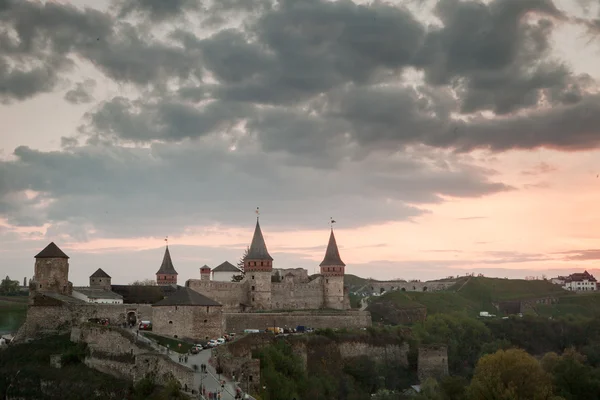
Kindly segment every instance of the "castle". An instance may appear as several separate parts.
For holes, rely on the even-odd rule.
[[[157,286],[113,285],[109,275],[101,269],[94,272],[87,287],[74,287],[69,280],[69,257],[53,242],[35,256],[34,278],[30,282],[30,300],[26,321],[17,336],[21,339],[36,336],[44,332],[56,332],[87,322],[101,320],[117,325],[135,324],[141,320],[152,320],[154,333],[180,338],[201,339],[218,337],[225,332],[240,332],[246,329],[263,329],[275,323],[285,326],[305,325],[316,328],[363,327],[371,325],[370,314],[364,311],[350,310],[349,296],[344,286],[345,265],[340,257],[334,233],[332,228],[324,260],[320,263],[321,274],[309,277],[305,269],[273,270],[273,259],[268,252],[258,219],[253,237],[244,262],[244,276],[239,281],[229,282],[210,279],[210,267],[200,267],[201,279],[189,279],[183,287],[177,285],[177,274],[167,245],[161,265],[156,274]],[[221,272],[236,273],[232,264],[222,263]],[[287,271],[281,278],[280,271]]]
[[[329,240],[324,258],[320,265],[320,274],[312,277],[304,276],[289,272],[282,277],[274,273],[273,259],[269,253],[257,218],[252,242],[244,259],[244,278],[238,282],[223,282],[210,279],[211,269],[205,265],[200,270],[200,279],[189,279],[184,285],[222,304],[224,311],[239,312],[273,310],[294,310],[329,309],[345,310],[350,309],[350,304],[348,294],[344,287],[345,264],[341,259],[333,230],[331,229]],[[157,282],[172,282],[176,275],[167,248],[163,263],[157,274]]]

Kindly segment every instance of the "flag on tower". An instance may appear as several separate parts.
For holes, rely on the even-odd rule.
[[[260,214],[259,207],[257,207],[255,213],[256,211],[257,216],[258,215]]]

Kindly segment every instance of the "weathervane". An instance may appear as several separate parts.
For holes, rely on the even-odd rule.
[[[260,213],[259,207],[257,207],[255,211],[257,215],[257,220],[259,219]]]
[[[167,247],[168,245],[168,236],[166,236],[164,240],[166,244]]]
[[[336,222],[331,216],[330,218],[330,226],[332,230],[333,228],[333,224],[337,223]]]

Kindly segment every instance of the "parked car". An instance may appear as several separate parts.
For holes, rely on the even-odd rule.
[[[193,354],[199,354],[202,349],[202,347],[197,345],[195,345],[190,349],[190,353]]]
[[[216,339],[217,344],[220,345],[225,343],[226,341],[225,339],[221,337],[221,338]]]
[[[141,321],[139,325],[139,330],[152,330],[152,325],[151,321]]]
[[[213,339],[212,339],[207,342],[207,348],[217,347],[216,346],[218,345],[217,340]]]

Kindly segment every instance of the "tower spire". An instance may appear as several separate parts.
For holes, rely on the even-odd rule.
[[[335,222],[332,218],[330,222],[331,228],[330,236],[324,259],[323,260],[320,265],[321,267],[326,266],[340,266],[344,267],[345,263],[341,259],[338,248],[333,229],[333,225]]]
[[[246,259],[251,260],[273,260],[268,251],[266,245],[260,226],[258,216],[259,212],[259,208],[257,206],[257,220],[253,237]]]
[[[260,211],[258,206],[255,211],[255,212],[257,215],[257,220],[258,222],[260,215]]]

